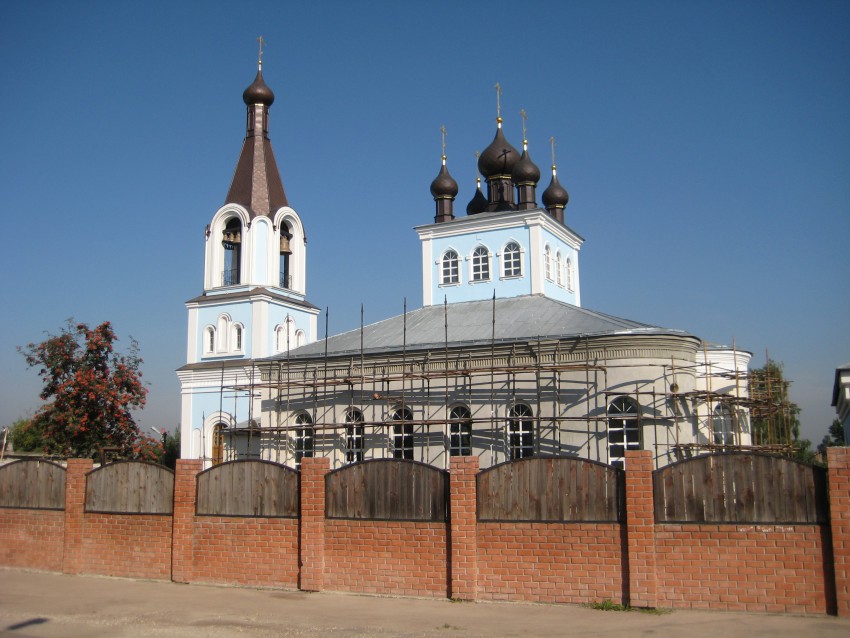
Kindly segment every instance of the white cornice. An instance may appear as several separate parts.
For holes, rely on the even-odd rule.
[[[526,211],[486,213],[456,219],[449,222],[437,223],[414,227],[421,239],[451,237],[459,234],[510,228],[540,226],[577,249],[583,244],[584,239],[572,230],[556,221],[543,209],[535,209]]]

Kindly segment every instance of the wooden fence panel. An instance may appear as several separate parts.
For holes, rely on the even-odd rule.
[[[85,512],[142,514],[173,514],[174,473],[166,467],[152,463],[136,461],[122,461],[105,465],[87,474]]]
[[[448,473],[426,464],[407,460],[377,459],[354,464],[329,473],[326,478],[326,518],[351,519],[427,521],[447,521],[448,485]]]
[[[40,459],[26,459],[0,466],[0,507],[13,508],[65,510],[66,469],[58,464]]]
[[[274,462],[259,460],[238,460],[217,465],[199,474],[197,478],[197,515],[280,518],[298,518],[300,506],[299,473],[295,470]]]
[[[622,520],[624,507],[623,471],[598,462],[570,457],[538,457],[500,464],[483,471],[477,476],[477,508],[479,521],[600,522],[617,522]]]
[[[828,511],[825,469],[804,464],[788,458],[758,453],[737,452],[702,456],[675,463],[657,470],[653,474],[655,522],[756,523],[824,523],[828,521]]]

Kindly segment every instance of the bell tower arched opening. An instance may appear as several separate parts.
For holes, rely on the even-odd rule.
[[[242,226],[240,219],[234,217],[228,220],[223,231],[222,242],[225,251],[224,260],[223,285],[238,285],[241,281]]]

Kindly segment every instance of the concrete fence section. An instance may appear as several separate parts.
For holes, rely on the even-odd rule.
[[[330,473],[326,458],[302,458],[300,471],[262,461],[239,461],[202,472],[199,460],[179,460],[175,473],[147,464],[121,463],[94,470],[91,460],[71,459],[65,469],[40,461],[21,461],[0,467],[0,561],[1,565],[54,571],[194,582],[465,599],[582,603],[606,600],[638,606],[850,615],[850,448],[831,448],[828,473],[781,459],[766,459],[757,454],[731,454],[690,460],[654,471],[649,451],[626,452],[625,472],[574,458],[528,458],[480,473],[477,457],[452,457],[448,472],[402,460],[371,461]]]

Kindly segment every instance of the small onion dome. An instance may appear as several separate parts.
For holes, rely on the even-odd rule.
[[[267,86],[263,80],[261,69],[258,69],[257,75],[254,81],[243,93],[243,100],[246,105],[261,104],[269,107],[274,101],[275,97],[273,91]]]
[[[446,157],[443,155],[441,168],[438,175],[432,182],[430,188],[431,193],[434,198],[449,198],[453,199],[458,193],[458,184],[451,176],[446,167]]]
[[[493,142],[483,151],[478,160],[478,169],[485,179],[500,175],[510,176],[514,166],[517,162],[519,158],[519,154],[515,148],[507,141],[502,131],[501,124],[501,118],[498,118],[498,128]]]
[[[512,181],[516,184],[532,184],[536,185],[539,182],[541,174],[539,169],[531,159],[524,144],[524,149],[520,158],[513,167],[512,176]]]
[[[553,207],[565,207],[569,200],[569,194],[559,182],[557,176],[555,167],[553,165],[552,174],[552,179],[549,186],[545,190],[542,195],[542,200],[545,208],[549,209]]]
[[[468,204],[466,208],[467,215],[475,215],[484,212],[488,204],[487,198],[483,193],[481,189],[480,178],[477,178],[477,186],[475,194]]]

